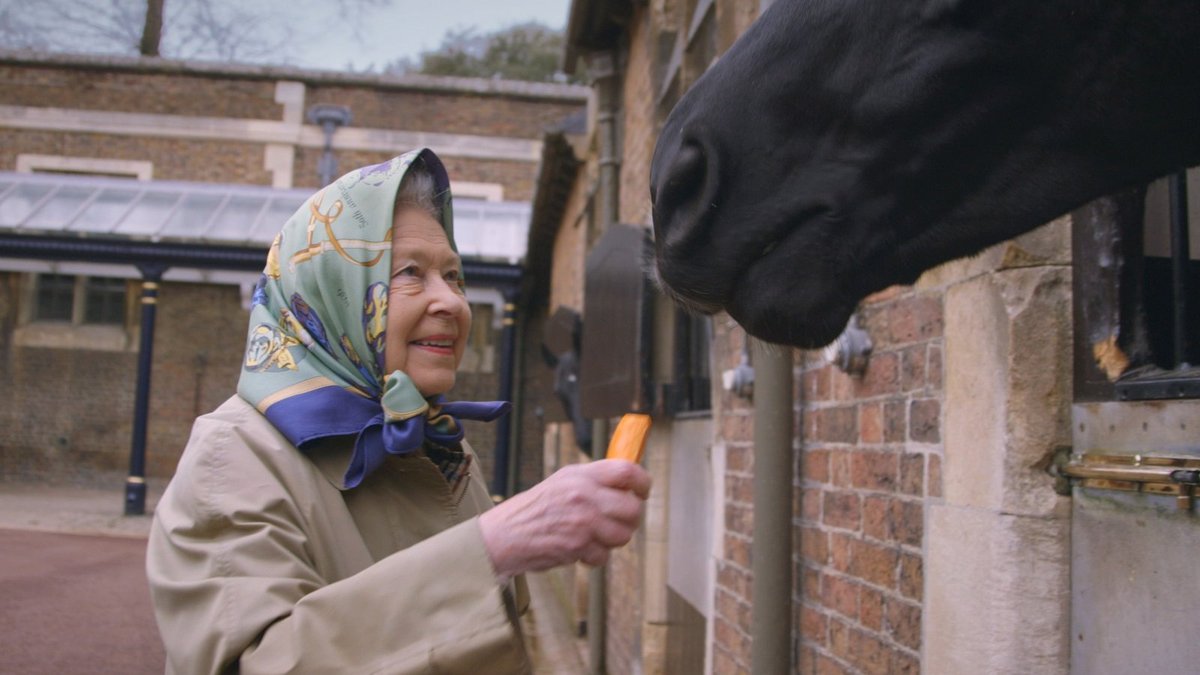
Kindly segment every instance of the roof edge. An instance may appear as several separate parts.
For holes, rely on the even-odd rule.
[[[291,80],[314,84],[356,85],[387,89],[402,89],[418,91],[460,93],[581,102],[586,102],[591,88],[578,85],[510,80],[414,74],[390,75],[301,68],[290,66],[255,65],[213,61],[175,59],[104,54],[54,53],[27,50],[0,50],[0,65],[67,67],[79,70],[115,70],[132,72],[176,74],[247,79]]]

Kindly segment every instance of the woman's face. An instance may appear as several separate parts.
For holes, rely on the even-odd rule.
[[[392,274],[389,291],[385,351],[386,374],[399,370],[405,372],[425,397],[447,393],[455,383],[456,371],[464,352],[471,323],[471,314],[462,283],[459,257],[453,250],[441,225],[422,209],[401,207],[395,216],[392,237]]]

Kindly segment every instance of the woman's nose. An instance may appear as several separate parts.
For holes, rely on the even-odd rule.
[[[461,290],[453,283],[443,278],[439,277],[427,287],[432,296],[430,307],[430,313],[444,313],[452,315],[457,315],[465,311],[467,302]]]

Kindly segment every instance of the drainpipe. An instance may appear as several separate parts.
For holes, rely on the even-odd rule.
[[[754,388],[754,477],[752,563],[751,672],[756,675],[791,672],[791,650],[793,586],[792,580],[793,448],[793,361],[791,348],[753,340],[752,349],[755,375]]]
[[[617,52],[613,51],[593,54],[589,60],[589,71],[594,78],[593,84],[597,97],[597,131],[599,151],[598,190],[601,232],[618,223],[619,216],[619,183],[620,157],[617,138],[618,87]],[[594,675],[605,675],[606,627],[607,611],[606,586],[607,564],[593,568],[589,575],[588,623],[589,661],[589,674]],[[608,442],[609,419],[597,419],[593,425],[592,459],[603,459]]]
[[[606,675],[606,620],[607,616],[606,581],[607,565],[593,567],[589,572],[587,632],[588,638],[589,670],[590,675]],[[593,459],[604,459],[609,437],[609,419],[600,418],[595,420],[592,426],[592,451]]]
[[[589,70],[595,79],[594,86],[597,93],[597,131],[599,150],[599,197],[602,229],[606,230],[619,221],[619,186],[620,152],[617,139],[618,91],[617,55],[615,51],[598,53],[589,59]]]
[[[502,289],[504,304],[500,350],[499,379],[499,400],[511,401],[513,397],[514,354],[516,326],[516,306],[515,301],[518,290],[516,286],[510,286]],[[512,419],[520,413],[515,408],[510,414],[502,416],[497,422],[493,472],[492,495],[503,498],[512,494],[509,484]]]
[[[768,345],[755,340],[753,345],[755,370],[754,471],[754,517],[752,551],[752,569],[751,672],[756,675],[791,672],[792,582],[793,428],[793,361],[791,348]],[[760,18],[775,0],[759,0]]]
[[[523,385],[515,384],[511,387],[512,412],[510,416],[514,419],[508,438],[510,451],[505,495],[517,494],[521,461],[521,433],[524,408]],[[524,323],[520,314],[514,318],[513,355],[511,359],[511,371],[519,378],[524,371]],[[520,292],[514,289],[512,297],[514,304]]]
[[[137,377],[129,472],[126,480],[124,510],[125,515],[144,515],[146,494],[145,467],[146,442],[153,345],[158,286],[166,267],[161,265],[147,264],[138,266],[143,277],[141,299],[141,322]]]

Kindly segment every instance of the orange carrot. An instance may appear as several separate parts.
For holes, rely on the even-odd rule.
[[[630,413],[623,415],[617,426],[608,446],[606,454],[606,459],[622,459],[636,463],[641,461],[646,441],[652,421],[650,415]]]

